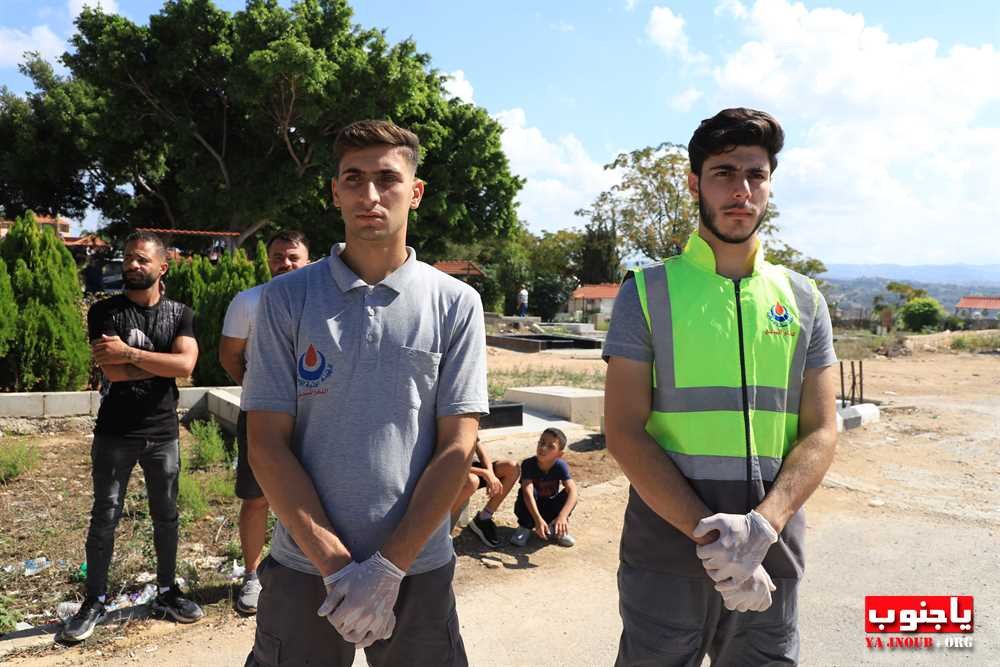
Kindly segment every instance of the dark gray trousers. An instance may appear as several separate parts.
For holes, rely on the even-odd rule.
[[[255,644],[243,667],[272,667],[297,665],[321,665],[331,667],[351,667],[355,656],[356,647],[342,638],[325,618],[316,613],[327,595],[321,577],[302,573],[286,567],[267,556],[257,570],[262,589],[258,602]],[[367,661],[373,667],[469,667],[459,629],[459,624],[452,585],[455,563],[454,558],[449,564],[426,573],[404,577],[395,606],[396,625],[392,636],[365,649]]]
[[[773,605],[763,612],[737,612],[727,610],[708,576],[693,578],[636,569],[622,562],[618,574],[620,609],[623,625],[616,667],[700,667],[706,653],[710,656],[712,667],[757,667],[798,664],[799,640],[797,625],[797,580],[773,578],[777,590],[772,593]]]
[[[121,516],[129,479],[134,466],[138,463],[144,472],[150,515],[153,525],[154,545],[157,561],[157,581],[160,586],[169,586],[174,583],[178,542],[178,520],[177,503],[179,467],[179,440],[153,441],[95,434],[91,451],[94,495],[90,524],[86,541],[87,575],[86,591],[89,596],[98,596],[106,593],[108,573],[112,559],[115,531]]]

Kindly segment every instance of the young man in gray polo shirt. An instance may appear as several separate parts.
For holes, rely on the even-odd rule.
[[[449,534],[449,508],[465,478],[481,414],[488,412],[482,303],[473,289],[419,261],[405,242],[408,211],[418,207],[425,187],[415,174],[420,147],[415,134],[383,121],[360,121],[342,129],[334,144],[337,174],[332,183],[333,199],[345,222],[346,242],[334,246],[329,258],[270,281],[261,298],[243,402],[248,414],[249,457],[252,468],[278,519],[269,556],[258,569],[263,589],[259,599],[255,643],[246,665],[308,664],[352,665],[356,647],[365,648],[370,665],[467,666],[452,589],[455,558]]]

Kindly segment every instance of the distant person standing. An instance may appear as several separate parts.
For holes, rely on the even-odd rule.
[[[520,290],[517,295],[517,315],[520,317],[526,317],[528,310],[528,300],[529,294],[526,285],[522,284]]]
[[[258,568],[261,584],[254,645],[246,667],[315,664],[350,667],[358,647],[365,649],[369,664],[381,667],[466,667],[467,663],[452,585],[455,561],[448,512],[467,475],[480,415],[488,412],[485,329],[481,299],[471,287],[421,262],[405,243],[409,212],[420,205],[425,185],[416,174],[421,149],[416,134],[384,121],[366,120],[342,128],[334,143],[333,201],[345,224],[345,243],[334,245],[329,257],[274,281],[261,295],[243,404],[248,413],[249,460],[277,519],[269,554]]]
[[[237,422],[237,463],[235,493],[242,500],[239,519],[239,532],[245,567],[244,581],[236,601],[237,610],[245,614],[255,614],[261,587],[256,574],[265,542],[269,505],[248,463],[246,413],[241,410]],[[219,350],[219,362],[236,383],[242,385],[247,364],[246,351],[253,332],[260,297],[267,282],[239,293],[231,302],[225,316]],[[266,242],[267,260],[273,278],[307,265],[309,261],[308,241],[301,232],[290,230],[277,232]]]
[[[112,558],[115,531],[123,510],[129,478],[136,462],[143,468],[153,529],[159,593],[150,606],[155,611],[182,623],[192,623],[204,615],[198,605],[184,597],[175,581],[178,529],[177,503],[179,466],[178,392],[174,378],[190,376],[198,358],[198,346],[194,336],[193,313],[188,306],[161,297],[160,282],[168,268],[163,243],[155,234],[137,231],[127,239],[123,264],[124,293],[97,302],[88,311],[88,328],[94,360],[110,383],[99,408],[91,452],[94,499],[86,544],[87,570],[86,597],[79,611],[67,621],[61,636],[66,641],[81,641],[89,637],[105,614],[108,573]]]

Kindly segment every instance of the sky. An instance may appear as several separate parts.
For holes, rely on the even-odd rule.
[[[464,2],[449,0],[354,0],[355,22],[384,30],[392,42],[411,37],[439,71],[450,76],[448,92],[485,108],[504,127],[503,144],[513,172],[527,179],[519,198],[519,215],[535,234],[584,224],[574,213],[616,182],[614,174],[602,168],[620,153],[667,141],[686,145],[699,121],[729,106],[746,106],[770,111],[784,125],[786,139],[772,187],[780,215],[780,239],[828,263],[1000,263],[1000,165],[1000,4],[993,0],[874,2],[859,0],[713,0],[674,2],[636,0]],[[98,0],[0,0],[0,83],[21,94],[31,85],[15,68],[25,50],[34,49],[55,60],[64,50],[80,7]],[[162,3],[148,0],[101,0],[102,8],[145,24]],[[244,0],[215,0],[229,11],[243,8]]]

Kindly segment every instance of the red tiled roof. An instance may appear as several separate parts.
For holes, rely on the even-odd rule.
[[[1000,297],[978,296],[963,296],[955,308],[964,308],[981,310],[985,309],[994,310],[1000,310]]]
[[[447,274],[454,276],[485,276],[484,272],[476,263],[469,260],[445,260],[434,263],[433,267]]]
[[[230,237],[238,237],[240,232],[209,231],[197,230],[167,229],[169,228],[136,228],[137,231],[148,232],[159,234],[182,235],[211,236]]]
[[[94,235],[86,235],[81,237],[75,237],[67,236],[63,238],[64,244],[67,246],[83,246],[104,247],[109,245],[104,240]]]
[[[600,284],[586,284],[579,287],[571,294],[571,299],[615,299],[619,290],[619,284],[615,283],[602,283]]]

